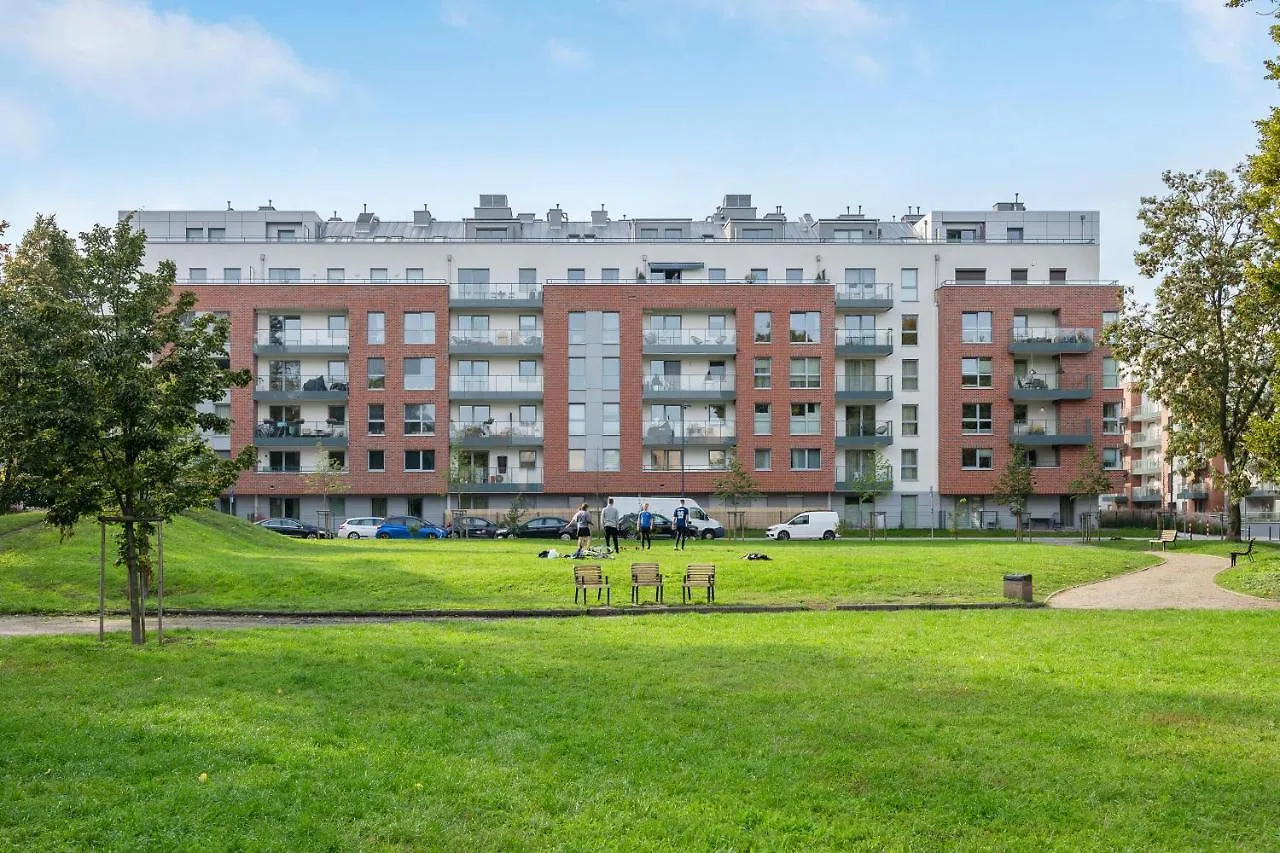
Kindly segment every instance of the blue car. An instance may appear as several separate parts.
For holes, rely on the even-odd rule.
[[[439,526],[415,517],[407,516],[394,516],[385,518],[374,534],[377,539],[408,539],[412,538],[427,539],[444,539],[447,535],[446,531]]]

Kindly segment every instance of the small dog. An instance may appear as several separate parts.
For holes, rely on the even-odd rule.
[[[753,552],[742,555],[742,559],[754,561],[758,560],[771,561],[771,559],[767,554]]]

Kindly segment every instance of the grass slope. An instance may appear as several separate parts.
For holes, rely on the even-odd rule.
[[[1276,849],[1280,844],[1280,720],[1277,716],[1276,613],[1070,613],[1043,610],[986,612],[812,613],[759,616],[673,616],[665,619],[478,622],[188,634],[162,649],[133,650],[120,635],[101,648],[89,638],[0,639],[0,849],[375,849],[978,849],[1071,850]]]
[[[539,550],[569,543],[537,541],[297,541],[213,512],[176,519],[166,532],[166,607],[201,609],[311,610],[550,607],[572,605],[571,561],[536,559]],[[680,573],[689,562],[712,561],[721,567],[716,599],[721,603],[812,603],[1001,600],[1001,573],[1032,571],[1038,598],[1065,586],[1128,571],[1151,563],[1143,554],[1106,549],[1027,544],[940,542],[693,543],[680,554],[658,541],[650,552],[626,550],[620,559],[605,562],[617,604],[629,601],[630,560],[658,560],[668,578],[667,600],[678,602]],[[0,538],[0,612],[90,612],[97,608],[98,532],[89,524],[61,543],[56,532],[40,527]],[[123,572],[110,567],[109,607],[124,608]],[[774,558],[770,563],[739,560],[747,550],[765,550]]]

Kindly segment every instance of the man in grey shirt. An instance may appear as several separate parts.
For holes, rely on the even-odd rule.
[[[602,522],[605,530],[606,552],[610,546],[610,540],[613,544],[613,553],[620,553],[618,534],[619,512],[615,506],[613,499],[609,497],[607,505],[602,512]]]

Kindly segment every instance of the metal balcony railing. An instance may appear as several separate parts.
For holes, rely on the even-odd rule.
[[[1040,372],[1032,370],[1023,376],[1014,376],[1010,378],[1010,389],[1015,391],[1056,390],[1083,391],[1092,389],[1093,379],[1092,375],[1061,372]]]
[[[1016,343],[1075,344],[1093,344],[1096,332],[1093,328],[1077,327],[1014,327],[1011,331],[1011,340]]]
[[[894,385],[894,375],[849,375],[837,373],[835,390],[839,393],[892,393]]]
[[[350,472],[350,467],[335,468],[333,469],[313,463],[294,465],[283,464],[275,467],[269,463],[259,462],[255,472],[262,474],[311,474],[330,471],[331,470],[337,473],[345,474]]]
[[[876,438],[887,439],[893,437],[893,421],[889,420],[874,421],[838,420],[836,424],[836,437],[865,438]]]
[[[347,375],[311,374],[292,375],[287,373],[266,376],[260,375],[255,378],[255,390],[262,391],[287,392],[314,391],[318,392],[333,391],[349,391],[349,380]]]
[[[872,330],[850,329],[838,327],[834,329],[836,346],[892,346],[894,333],[893,329],[876,329]]]
[[[309,420],[275,421],[264,419],[254,427],[254,437],[265,438],[342,438],[348,436],[348,424],[344,422],[325,420]]]
[[[689,440],[718,439],[732,439],[735,435],[734,424],[725,421],[711,420],[685,420],[683,421],[647,421],[644,425],[644,438],[649,441],[669,441],[678,442],[682,439]]]
[[[256,330],[255,343],[264,346],[349,346],[349,330],[331,330],[327,328],[301,328],[299,329],[265,330]]]
[[[494,421],[477,422],[473,421],[453,421],[450,425],[450,435],[451,439],[474,438],[541,438],[543,434],[543,422],[511,421]]]

